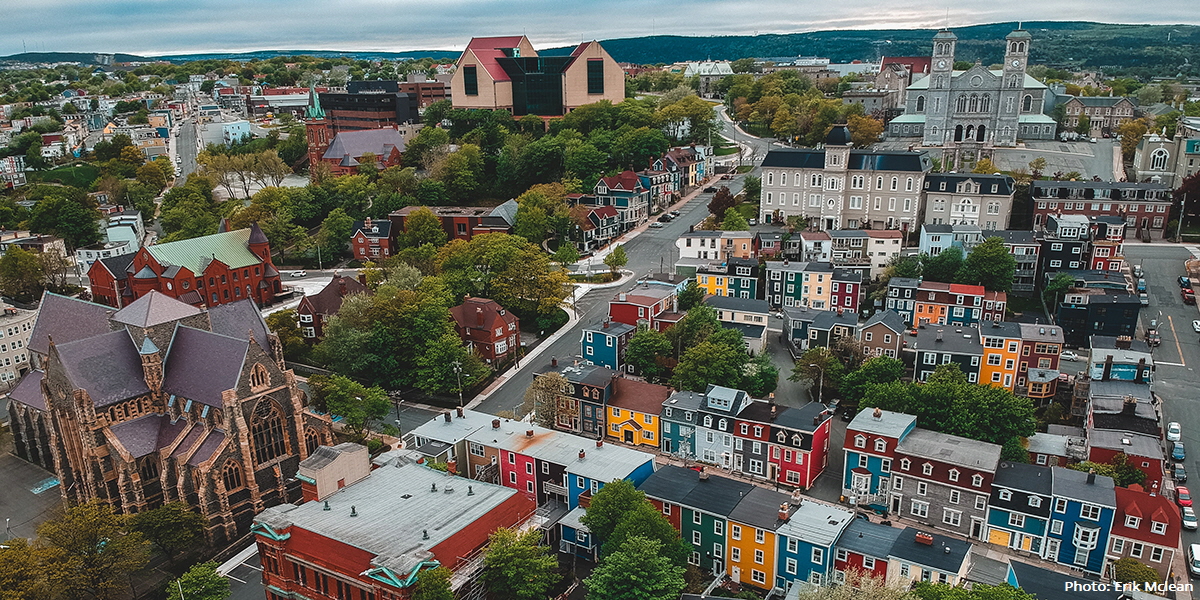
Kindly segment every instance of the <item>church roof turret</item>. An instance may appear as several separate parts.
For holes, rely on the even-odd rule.
[[[310,87],[309,100],[308,105],[305,111],[305,119],[312,120],[322,120],[326,118],[326,115],[320,104],[319,98],[315,90],[315,85]]]

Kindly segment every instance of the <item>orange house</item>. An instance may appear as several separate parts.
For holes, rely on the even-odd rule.
[[[982,321],[979,327],[983,346],[983,357],[980,367],[979,383],[1007,389],[1014,392],[1018,382],[1018,374],[1022,341],[1021,328],[1019,323],[992,321]]]

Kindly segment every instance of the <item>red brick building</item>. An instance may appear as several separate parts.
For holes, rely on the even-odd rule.
[[[455,592],[470,586],[482,568],[483,550],[491,533],[500,528],[527,528],[536,508],[534,501],[512,489],[476,480],[459,478],[397,457],[353,483],[353,478],[367,468],[338,458],[356,457],[360,462],[369,460],[367,453],[330,453],[321,448],[304,462],[299,477],[317,489],[315,501],[271,507],[256,515],[253,527],[262,563],[262,576],[268,600],[291,598],[404,600],[410,597],[419,571],[445,566],[455,573],[450,583]],[[318,485],[321,480],[330,480],[332,484]]]
[[[315,343],[323,338],[323,325],[329,318],[336,315],[346,297],[353,294],[362,293],[372,293],[362,282],[353,278],[338,275],[334,277],[328,285],[316,294],[304,297],[296,309],[298,325],[305,340],[310,343]]]
[[[515,355],[520,343],[519,319],[492,299],[467,297],[463,303],[451,309],[451,314],[455,321],[456,332],[468,347],[474,349],[482,358],[491,363],[504,360]]]
[[[153,290],[195,306],[214,306],[250,298],[261,306],[271,304],[285,292],[279,272],[272,263],[267,238],[255,223],[250,228],[233,231],[221,231],[212,235],[144,247],[136,253],[95,261],[87,272],[94,301],[118,308],[123,307]]]
[[[416,206],[405,207],[388,215],[393,225],[393,230],[397,236],[406,230],[405,221],[415,210],[428,209],[441,221],[443,228],[450,240],[458,239],[469,240],[475,236],[490,233],[511,233],[516,218],[517,204],[514,199],[495,207]]]
[[[368,217],[363,221],[356,221],[353,226],[350,243],[353,255],[357,259],[361,261],[378,261],[394,255],[395,241],[392,235],[392,223],[388,220],[374,220]]]

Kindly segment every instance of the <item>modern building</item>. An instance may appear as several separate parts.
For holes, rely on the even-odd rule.
[[[293,372],[285,367],[279,340],[267,327],[254,303],[246,300],[199,309],[153,290],[119,310],[46,292],[27,345],[36,366],[12,392],[9,410],[16,455],[55,473],[64,501],[73,504],[99,499],[121,514],[133,514],[171,502],[184,502],[206,519],[205,534],[208,543],[230,543],[248,532],[255,513],[266,507],[300,500],[300,481],[295,478],[300,461],[334,438],[330,419],[306,411]]]
[[[1135,336],[1138,324],[1138,316],[1142,306],[1138,297],[1130,292],[1090,288],[1072,288],[1065,293],[1057,308],[1055,322],[1062,327],[1066,346],[1083,347],[1088,345],[1088,341],[1091,336]]]
[[[401,91],[401,83],[394,80],[377,80],[373,81],[347,81],[345,93],[325,92],[319,94],[320,105],[325,110],[331,131],[335,134],[351,131],[382,129],[394,129],[400,125],[419,121],[419,96]]]
[[[985,231],[1009,229],[1015,191],[1015,180],[1010,176],[998,174],[950,173],[928,174],[924,181],[924,213],[923,222],[932,224],[975,225]]]
[[[136,253],[95,261],[88,272],[92,295],[96,301],[117,308],[122,308],[153,291],[195,306],[205,305],[209,307],[251,299],[259,305],[269,305],[292,292],[282,285],[279,272],[273,264],[268,239],[256,223],[246,229],[226,231],[224,224],[217,234],[144,247]]]
[[[75,263],[86,272],[96,260],[135,253],[141,248],[146,234],[142,216],[138,210],[121,210],[120,212],[107,214],[102,217],[103,238],[100,242],[91,246],[75,249]]]
[[[827,137],[823,149],[798,149],[774,148],[768,152],[762,163],[762,199],[759,216],[764,223],[784,223],[791,217],[806,219],[810,227],[826,231],[858,228],[914,230],[920,223],[920,203],[924,177],[933,168],[929,157],[921,152],[852,150],[849,130],[844,126],[835,126]]]
[[[350,295],[364,293],[371,294],[369,288],[357,279],[336,274],[331,281],[319,293],[304,296],[296,308],[297,324],[306,342],[315,343],[324,338],[324,327],[330,318],[337,314],[346,298]]]
[[[580,106],[606,100],[617,104],[625,98],[624,73],[597,41],[580,43],[568,56],[540,56],[525,36],[501,37],[472,38],[456,63],[456,69],[451,80],[451,97],[455,108],[471,109],[508,110],[515,116],[534,115],[545,117],[561,116]]]
[[[475,297],[466,297],[461,304],[450,309],[451,316],[454,320],[456,332],[469,349],[473,351],[490,364],[498,364],[517,356],[520,350],[520,319],[493,300]]]

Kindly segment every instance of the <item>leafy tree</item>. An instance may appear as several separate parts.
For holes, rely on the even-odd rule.
[[[719,216],[723,217],[727,212],[738,204],[738,202],[730,191],[727,186],[720,186],[707,206],[710,213],[715,217]]]
[[[1011,290],[1014,275],[1016,268],[1016,261],[1005,246],[1001,237],[990,237],[970,251],[956,277],[958,283],[977,285],[984,285],[986,289],[1007,292]]]
[[[702,303],[706,295],[705,290],[698,285],[695,279],[691,279],[685,285],[683,289],[678,295],[679,310],[685,312]]]
[[[322,222],[316,238],[317,244],[327,252],[326,260],[332,261],[347,250],[353,227],[354,219],[349,216],[345,210],[339,207],[331,211]]]
[[[178,579],[171,582],[167,587],[167,600],[226,600],[231,595],[229,579],[217,573],[218,564],[214,562],[207,562],[194,565]]]
[[[1143,584],[1150,583],[1161,583],[1162,578],[1157,571],[1141,562],[1131,557],[1124,557],[1113,562],[1113,580],[1121,582],[1134,582]]]
[[[52,591],[47,588],[47,581],[56,578],[47,574],[43,562],[43,553],[37,548],[31,545],[23,538],[13,538],[4,542],[4,548],[0,548],[0,600],[36,600],[53,597]]]
[[[1029,163],[1028,166],[1033,179],[1040,179],[1045,171],[1047,164],[1045,157],[1038,157]]]
[[[140,532],[146,539],[161,550],[172,560],[176,553],[202,541],[204,528],[207,524],[206,519],[186,504],[179,502],[171,502],[159,507],[141,512],[133,516],[131,525],[134,530]]]
[[[93,501],[67,508],[61,516],[42,523],[38,528],[39,542],[44,546],[47,571],[58,576],[50,585],[72,597],[87,595],[100,600],[110,600],[123,596],[130,574],[144,567],[149,559],[145,540],[141,533],[130,529],[128,517],[114,513],[111,506],[99,501]]]
[[[1034,596],[1023,590],[1006,584],[991,586],[984,584],[975,584],[969,589],[937,583],[925,582],[919,582],[913,588],[912,593],[920,600],[1035,600]]]
[[[310,387],[319,396],[330,413],[343,417],[344,430],[352,437],[360,440],[365,439],[367,431],[371,423],[385,416],[391,407],[385,390],[379,387],[367,387],[346,377],[339,375],[335,375],[319,379],[315,382],[310,377]]]
[[[1114,456],[1110,463],[1101,463],[1086,461],[1070,465],[1069,468],[1086,472],[1094,470],[1098,474],[1112,478],[1116,486],[1125,487],[1136,484],[1141,485],[1146,477],[1144,472],[1129,462],[1127,455],[1122,452]]]
[[[97,243],[101,238],[98,225],[99,213],[86,197],[70,197],[55,194],[47,196],[38,201],[30,213],[30,229],[35,232],[52,234],[62,238],[69,252],[73,253],[75,249]]]
[[[846,575],[846,584],[837,586],[821,586],[800,593],[799,600],[916,600],[914,594],[908,590],[908,586],[900,583],[887,584],[882,577],[874,577],[870,573],[857,569],[850,569]]]
[[[1059,272],[1049,283],[1047,283],[1043,292],[1043,298],[1051,311],[1055,310],[1061,294],[1075,286],[1075,279],[1071,274]]]
[[[142,184],[160,190],[166,187],[167,182],[167,178],[163,173],[160,167],[155,162],[151,162],[138,167],[136,172],[137,176],[137,181]]]
[[[613,533],[625,514],[629,513],[641,504],[648,502],[644,493],[637,489],[632,482],[623,479],[609,482],[593,495],[591,503],[585,515],[581,518],[582,522],[596,538],[602,541],[608,539]]]
[[[1087,135],[1091,130],[1090,117],[1086,114],[1081,114],[1079,118],[1078,123],[1075,128],[1075,133],[1082,135]]]
[[[0,258],[0,293],[9,296],[32,298],[41,292],[45,276],[43,265],[36,254],[13,246]]]
[[[616,246],[604,259],[604,264],[608,266],[613,274],[617,275],[621,268],[627,265],[628,261],[627,255],[624,249],[624,244]]]
[[[757,204],[760,200],[762,183],[760,177],[747,175],[743,180],[743,192],[745,196],[745,201],[751,203]]]
[[[451,587],[452,572],[443,566],[430,569],[424,569],[418,572],[416,582],[412,596],[412,600],[454,600],[454,594]]]
[[[549,372],[537,375],[525,392],[521,411],[523,415],[533,414],[533,421],[542,427],[555,428],[561,412],[567,410],[559,405],[558,400],[566,391],[569,384],[565,377],[556,372]],[[576,416],[563,414],[561,416]]]
[[[744,349],[709,341],[704,341],[684,351],[675,368],[671,383],[674,388],[681,390],[704,391],[710,383],[736,389],[741,384],[743,373],[742,368],[746,362],[747,357]]]
[[[402,158],[404,166],[415,167],[428,170],[430,165],[443,153],[450,142],[450,135],[446,130],[439,127],[428,126],[422,129],[413,139],[408,141]]]
[[[645,127],[641,127],[620,134],[615,141],[612,148],[612,153],[615,157],[617,164],[626,167],[640,169],[650,164],[652,160],[663,155],[670,147],[668,140],[661,130]]]
[[[964,258],[962,250],[958,247],[953,246],[943,250],[936,256],[921,255],[922,273],[925,280],[949,283],[953,283],[964,264]]]
[[[847,116],[847,126],[851,133],[851,140],[854,147],[860,148],[864,148],[879,141],[884,129],[883,123],[879,120],[869,116],[851,114]]]
[[[794,381],[809,381],[811,394],[811,386],[816,385],[822,396],[818,401],[823,401],[838,390],[845,370],[844,366],[834,353],[827,348],[820,347],[807,350],[796,363],[789,380]]]
[[[1121,136],[1120,141],[1124,159],[1131,160],[1134,156],[1137,147],[1141,141],[1143,136],[1148,132],[1150,124],[1147,119],[1143,118],[1127,120],[1117,127],[1117,134]]]
[[[990,174],[998,172],[998,169],[993,161],[988,158],[982,158],[977,161],[973,170],[972,173]]]
[[[425,244],[431,244],[436,247],[444,245],[447,240],[447,235],[439,218],[428,208],[422,207],[410,213],[405,220],[404,242],[406,247],[416,247]]]
[[[642,502],[623,515],[620,521],[610,536],[604,540],[601,549],[601,556],[606,557],[621,550],[635,535],[658,542],[661,546],[660,553],[676,565],[684,568],[687,564],[687,559],[691,552],[690,546],[682,541],[679,533],[650,502]]]
[[[669,370],[660,364],[661,359],[670,355],[672,351],[671,343],[664,334],[656,330],[648,328],[642,328],[631,337],[626,352],[625,358],[627,363],[633,366],[636,372],[644,377],[651,378],[664,376]]]
[[[721,229],[728,231],[749,231],[749,224],[745,217],[735,208],[730,208],[725,212],[723,220],[721,224]]]
[[[465,347],[460,337],[449,330],[436,340],[431,341],[417,358],[416,387],[428,393],[462,393],[459,385],[460,377],[464,389],[487,378],[491,370],[478,355]],[[461,373],[456,373],[453,368],[456,362],[461,369]]]
[[[440,249],[435,261],[450,291],[456,296],[470,295],[490,298],[513,311],[525,310],[545,315],[555,311],[569,292],[568,286],[569,278],[564,270],[551,268],[549,256],[539,247],[518,236],[499,233],[474,236],[470,241],[455,240]]]
[[[573,264],[579,261],[580,257],[579,253],[574,244],[568,241],[560,239],[559,246],[552,256],[553,261],[565,267]]]
[[[754,397],[764,397],[774,391],[778,384],[779,370],[770,359],[769,354],[762,353],[747,362],[743,370],[742,382],[739,387]]]
[[[524,533],[518,533],[509,529],[501,528],[491,534],[485,556],[482,577],[485,586],[491,597],[497,600],[545,600],[551,587],[556,584],[559,577],[556,573],[557,561],[541,543],[541,532],[534,530]]]
[[[894,277],[911,278],[919,278],[922,274],[922,262],[920,257],[916,256],[896,256],[889,260],[886,272],[888,278]]]
[[[903,377],[905,370],[903,361],[885,356],[877,356],[866,361],[859,368],[844,375],[840,381],[839,388],[844,398],[851,403],[860,402],[870,388],[875,385],[898,381]]]
[[[289,361],[302,361],[309,355],[310,347],[306,342],[298,325],[295,309],[284,309],[270,314],[265,320],[270,330],[278,336],[282,345],[285,359]]]
[[[633,536],[618,550],[608,555],[593,571],[591,576],[584,580],[589,600],[677,600],[686,583],[684,577],[684,568],[672,563],[668,557],[663,555],[661,543],[641,536]]]

